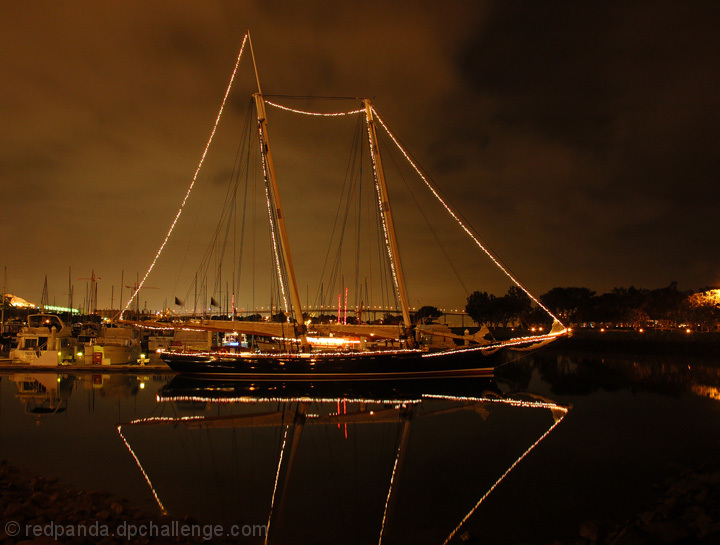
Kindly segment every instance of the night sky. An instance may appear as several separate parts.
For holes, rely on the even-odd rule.
[[[483,238],[533,293],[538,295],[556,286],[585,286],[602,293],[617,286],[661,287],[677,280],[682,290],[720,284],[718,205],[720,81],[720,8],[717,3],[532,1],[424,2],[129,1],[5,2],[0,33],[0,201],[2,205],[2,265],[7,266],[7,291],[38,303],[46,273],[51,304],[66,305],[70,266],[76,307],[92,270],[99,276],[99,307],[109,307],[112,287],[117,308],[122,270],[127,285],[146,272],[185,194],[210,133],[246,30],[251,32],[264,93],[271,94],[369,97],[396,135]],[[316,172],[308,165],[305,177],[278,170],[280,189],[297,183],[303,190],[289,188],[286,209],[291,244],[298,249],[300,292],[315,291],[317,282],[303,261],[320,195],[307,185]],[[169,244],[141,298],[155,309],[188,289],[176,271],[192,272],[195,252]],[[410,290],[412,305],[462,306],[466,292],[477,289],[505,293],[510,281],[464,278],[462,290],[444,293],[437,287],[452,275],[431,272],[430,280]],[[243,58],[227,112],[228,136],[240,124],[254,81],[249,55]],[[196,189],[187,207],[212,198],[225,167],[213,147],[197,184],[207,177],[208,190]],[[398,235],[413,278],[430,257],[406,246]],[[198,227],[213,213],[187,209],[180,221]],[[303,166],[302,151],[273,149],[281,165],[284,152]],[[270,110],[271,130],[282,125],[277,113]],[[476,268],[461,258],[458,269]],[[331,221],[338,203],[328,204]],[[322,104],[325,112],[341,106]]]

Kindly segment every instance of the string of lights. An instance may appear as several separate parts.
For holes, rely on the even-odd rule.
[[[282,110],[288,111],[294,113],[311,116],[330,117],[334,117],[351,115],[358,114],[364,112],[364,109],[353,110],[344,112],[327,113],[306,111],[288,107],[266,100],[265,99],[265,103]]]
[[[370,152],[376,196],[377,196],[380,213],[381,222],[383,229],[384,240],[388,255],[391,273],[396,296],[400,299],[401,293],[392,248],[390,241],[390,236],[384,211],[384,204],[382,194],[378,181],[377,162],[376,154],[378,149],[372,135],[370,111],[366,110],[366,122]]]
[[[242,42],[233,71],[212,130],[190,184],[178,211],[165,237],[152,262],[142,280],[138,285],[118,317],[121,319],[123,314],[130,306],[137,296],[157,262],[167,243],[182,213],[197,179],[199,173],[203,164],[209,148],[214,138],[218,126],[223,113],[226,102],[233,84],[242,55],[248,38],[248,34],[246,34]]]
[[[285,285],[280,262],[280,256],[276,234],[276,225],[274,219],[272,202],[271,201],[270,189],[268,181],[268,172],[265,153],[266,148],[265,139],[262,131],[262,127],[259,127],[259,143],[261,151],[262,166],[265,183],[265,188],[266,202],[272,243],[273,253],[275,260],[276,270],[285,309],[289,308],[288,306]]]
[[[492,261],[515,285],[526,293],[533,301],[556,321],[561,323],[559,319],[545,306],[526,288],[513,275],[478,239],[459,217],[451,207],[446,203],[409,155],[396,138],[374,108],[372,108],[375,115],[382,126],[395,144],[431,192],[461,228]]]

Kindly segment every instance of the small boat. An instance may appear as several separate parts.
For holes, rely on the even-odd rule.
[[[487,340],[484,335],[458,335],[446,327],[413,323],[379,147],[378,133],[380,126],[389,133],[393,142],[405,153],[377,113],[369,99],[361,99],[358,109],[347,113],[361,116],[364,123],[368,154],[375,194],[373,198],[380,218],[378,232],[389,267],[388,280],[402,315],[398,325],[383,324],[347,323],[347,316],[341,320],[339,307],[337,324],[306,324],[300,298],[268,134],[267,102],[257,79],[258,89],[252,96],[256,114],[257,137],[265,185],[274,263],[285,302],[286,322],[227,320],[203,320],[177,324],[176,328],[202,336],[205,331],[256,339],[247,349],[230,349],[218,342],[200,348],[174,342],[170,348],[160,352],[160,356],[173,370],[190,375],[219,378],[320,380],[325,379],[425,378],[461,374],[477,376],[492,375],[496,366],[506,360],[508,350],[528,351],[548,343],[565,334],[567,330],[547,309],[520,284],[480,242],[460,218],[440,197],[414,164],[410,162],[434,195],[457,223],[508,277],[554,320],[552,329],[546,334],[531,334],[503,340]],[[145,324],[146,327],[163,327],[163,324]]]
[[[54,314],[41,313],[28,315],[27,325],[17,334],[17,347],[10,350],[9,357],[13,360],[34,365],[51,366],[74,360],[74,350],[75,340],[72,336],[72,328],[65,324],[60,317]]]
[[[83,353],[83,360],[85,364],[103,365],[124,365],[137,363],[141,353],[140,330],[132,326],[112,324],[101,327],[99,332],[94,335],[82,335],[77,338],[84,340]]]

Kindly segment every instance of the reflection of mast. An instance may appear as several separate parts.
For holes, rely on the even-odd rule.
[[[281,450],[273,493],[268,521],[265,534],[265,544],[269,543],[270,529],[279,518],[286,501],[288,485],[290,480],[291,470],[294,464],[306,418],[307,409],[309,404],[305,401],[298,404],[294,419],[292,424],[288,425]],[[289,454],[285,462],[284,454],[284,450],[287,443],[287,434],[292,434]],[[274,508],[277,502],[277,509]]]
[[[382,543],[383,538],[390,528],[389,521],[397,503],[398,491],[397,482],[402,471],[407,450],[411,422],[413,414],[412,406],[403,406],[401,409],[401,415],[403,422],[403,428],[392,473],[381,526],[380,536],[378,541],[378,545]]]

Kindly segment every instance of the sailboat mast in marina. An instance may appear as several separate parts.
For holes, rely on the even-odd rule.
[[[272,260],[277,274],[279,294],[287,313],[285,323],[232,320],[196,320],[174,324],[177,329],[191,329],[246,336],[260,340],[241,347],[195,350],[180,347],[162,352],[161,357],[171,368],[182,373],[209,377],[293,379],[348,379],[426,377],[461,374],[490,375],[507,350],[529,350],[553,340],[567,331],[557,319],[549,334],[522,336],[501,341],[486,340],[483,336],[457,335],[446,326],[431,326],[413,323],[378,138],[378,124],[386,131],[433,194],[459,225],[505,274],[539,306],[549,313],[485,248],[427,181],[381,120],[369,99],[361,99],[361,108],[338,115],[358,114],[364,118],[379,226],[379,236],[388,264],[390,284],[402,317],[401,325],[358,323],[305,324],[303,312],[268,130],[267,102],[262,92],[253,50],[248,34],[238,57],[238,65],[246,42],[250,44],[258,91],[251,95],[257,118],[257,133],[268,214]],[[179,211],[161,250],[179,217]],[[230,90],[229,85],[223,104]]]

